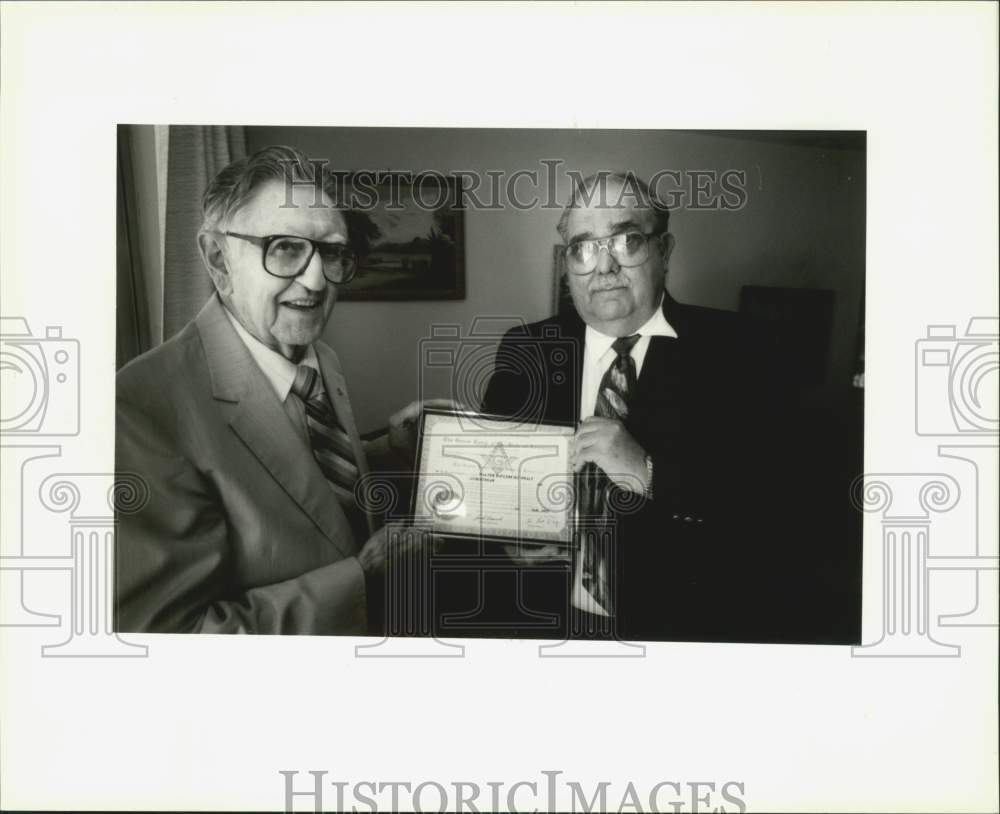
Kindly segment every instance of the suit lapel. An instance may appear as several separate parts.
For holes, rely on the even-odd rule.
[[[663,313],[667,321],[679,337],[652,336],[632,401],[633,408],[662,403],[667,400],[676,404],[684,394],[684,351],[689,350],[695,339],[691,336],[682,306],[673,299],[668,292],[664,292]]]
[[[682,395],[684,378],[682,369],[681,340],[663,336],[652,336],[648,347],[641,372],[638,378],[632,404],[636,407],[652,402],[662,401],[666,397],[675,401]]]
[[[296,432],[276,394],[230,323],[218,298],[214,296],[195,320],[203,342],[212,381],[213,393],[232,428],[268,472],[344,556],[354,555],[355,549],[349,523],[312,457],[311,452]]]
[[[546,412],[546,417],[553,420],[579,422],[580,410],[580,396],[582,383],[585,347],[585,324],[574,312],[559,322],[559,337],[570,344],[569,352],[565,353],[563,363],[553,365],[555,375],[550,376],[547,394],[549,408]],[[552,387],[555,382],[565,382],[566,386]],[[543,370],[547,369],[546,360],[543,360]],[[549,350],[543,342],[543,351]],[[555,355],[549,352],[549,357]]]

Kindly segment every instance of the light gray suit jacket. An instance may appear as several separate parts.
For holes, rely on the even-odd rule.
[[[117,376],[116,472],[138,474],[149,487],[149,501],[135,513],[119,511],[116,552],[116,629],[121,631],[358,634],[366,633],[365,579],[356,555],[360,543],[303,438],[297,433],[273,389],[228,320],[221,302],[214,295],[197,317],[172,339],[124,367]],[[358,434],[337,356],[326,344],[314,344],[327,392],[351,439],[362,476],[368,470],[365,448]]]

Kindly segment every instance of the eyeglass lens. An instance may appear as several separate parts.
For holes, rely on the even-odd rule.
[[[620,265],[628,267],[638,265],[645,261],[648,254],[648,240],[646,235],[638,232],[629,232],[598,240],[584,240],[571,244],[567,253],[570,270],[577,272],[589,272],[595,269],[602,245],[607,245],[609,253]]]
[[[301,273],[311,258],[312,245],[308,240],[289,237],[283,237],[273,240],[268,247],[265,259],[265,267],[271,274],[282,277],[294,277]],[[317,248],[323,264],[324,275],[333,282],[341,282],[352,277],[355,261],[353,255],[348,248],[334,244]]]

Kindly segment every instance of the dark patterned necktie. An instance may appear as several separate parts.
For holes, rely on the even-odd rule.
[[[629,397],[634,390],[637,378],[635,362],[631,355],[631,350],[640,338],[639,334],[617,338],[612,346],[617,356],[603,376],[598,391],[594,412],[595,416],[626,421],[629,408]],[[584,533],[580,537],[582,564],[582,585],[606,612],[613,613],[609,582],[610,559],[614,552],[610,550],[608,536]],[[601,468],[590,462],[581,469],[577,491],[580,498],[580,521],[591,529],[606,524],[609,512],[607,500],[611,482]]]
[[[306,365],[299,365],[292,388],[295,393],[304,402],[308,434],[314,456],[327,480],[343,498],[352,498],[359,474],[350,438],[338,420],[327,398],[321,377],[315,369]]]

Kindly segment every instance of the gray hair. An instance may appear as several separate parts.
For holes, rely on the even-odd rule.
[[[588,205],[594,200],[611,207],[622,206],[622,199],[632,199],[638,206],[653,210],[655,234],[662,235],[668,231],[670,210],[651,189],[648,184],[631,172],[610,172],[605,170],[593,174],[576,184],[567,205],[563,211],[556,229],[565,244],[568,237],[568,222],[571,210]],[[608,203],[606,192],[608,180],[618,182],[623,188],[615,203]]]
[[[266,147],[249,156],[234,161],[219,172],[205,190],[202,200],[203,218],[202,231],[210,231],[228,220],[250,201],[256,191],[268,181],[293,181],[299,184],[313,184],[317,189],[328,190],[330,183],[329,173],[325,167],[325,161],[312,161],[300,151],[292,147],[279,145]]]

